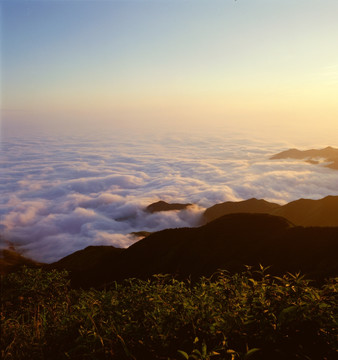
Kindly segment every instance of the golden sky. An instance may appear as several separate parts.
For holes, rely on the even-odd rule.
[[[274,124],[292,127],[296,124],[314,129],[338,129],[338,2],[334,0],[269,1],[265,0],[237,1],[224,0],[166,1],[29,1],[1,2],[2,32],[2,118],[4,122],[42,122],[46,125],[64,121],[111,124],[117,127],[127,124],[150,124],[222,125],[258,127]]]

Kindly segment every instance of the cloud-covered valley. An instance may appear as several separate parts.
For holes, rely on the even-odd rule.
[[[138,239],[130,233],[142,230],[153,231],[174,227],[197,226],[205,208],[219,202],[240,200],[255,197],[282,204],[302,197],[317,199],[325,196],[338,194],[338,171],[296,160],[269,160],[270,156],[289,147],[287,143],[271,143],[250,140],[240,137],[208,136],[180,134],[162,135],[158,137],[123,137],[116,135],[92,136],[46,136],[8,137],[2,140],[0,200],[2,247],[12,244],[21,252],[39,261],[51,262],[89,245],[112,245],[126,248]],[[196,205],[179,212],[148,213],[144,210],[147,205],[160,199],[169,202],[188,202]]]

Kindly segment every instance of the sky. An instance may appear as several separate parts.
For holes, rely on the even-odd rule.
[[[137,128],[210,127],[227,126],[234,129],[251,129],[272,135],[303,131],[307,134],[331,134],[338,130],[338,2],[334,0],[136,0],[113,1],[1,0],[1,108],[2,128],[13,126],[18,129],[32,127],[54,128],[73,125],[119,128]]]

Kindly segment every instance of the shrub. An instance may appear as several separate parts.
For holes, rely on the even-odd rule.
[[[115,283],[109,290],[70,290],[66,272],[45,272],[41,270],[25,268],[21,271],[2,278],[1,319],[1,354],[3,359],[139,359],[227,359],[312,359],[333,359],[336,354],[337,308],[336,302],[337,282],[333,279],[321,288],[314,287],[300,275],[285,274],[281,277],[271,277],[263,267],[253,272],[249,267],[245,273],[230,275],[223,270],[210,278],[201,278],[198,283],[193,284],[188,281],[177,281],[170,276],[158,275],[149,280],[128,279],[121,283]]]

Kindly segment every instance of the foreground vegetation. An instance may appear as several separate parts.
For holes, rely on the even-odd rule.
[[[106,290],[74,290],[70,288],[66,272],[45,272],[40,269],[23,268],[20,272],[10,274],[2,278],[1,301],[1,359],[25,359],[138,359],[229,359],[287,359],[328,360],[336,358],[337,312],[337,282],[333,279],[321,288],[312,287],[309,282],[299,275],[287,274],[281,277],[272,277],[262,268],[258,271],[248,270],[240,274],[230,275],[222,271],[209,279],[203,278],[197,283],[177,281],[171,277],[158,275],[147,281],[129,279]]]

